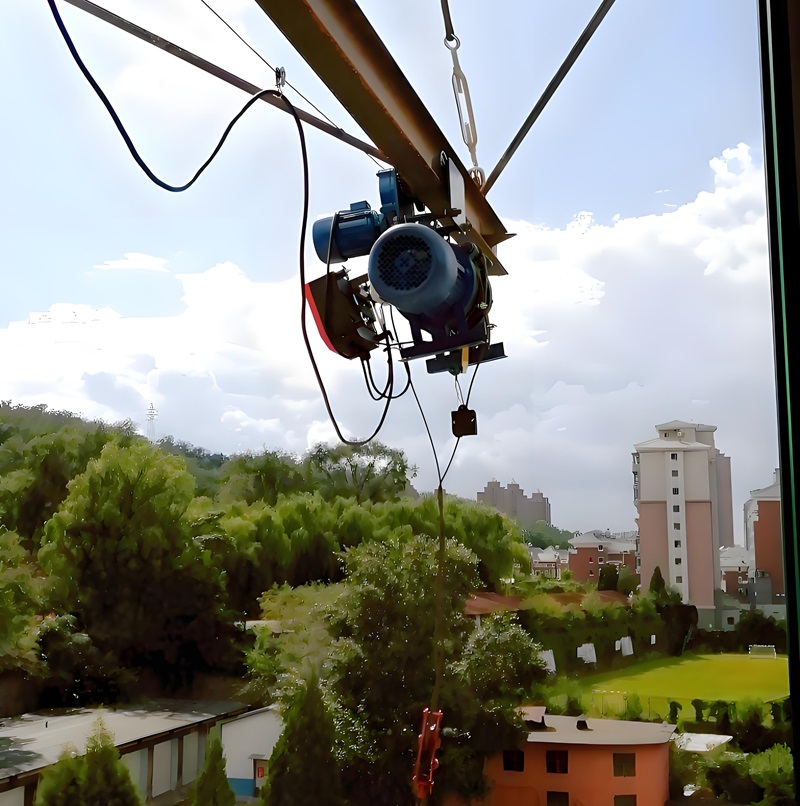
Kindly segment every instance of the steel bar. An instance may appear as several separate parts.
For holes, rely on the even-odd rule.
[[[604,0],[601,4],[560,67],[547,86],[520,129],[481,188],[484,194],[488,193],[546,106],[613,5],[616,0]]]
[[[167,52],[229,84],[251,95],[264,88],[259,87],[159,36],[87,0],[65,0],[63,1],[102,20],[158,48]],[[328,134],[353,147],[386,163],[392,164],[380,149],[355,137],[323,120],[300,109],[295,109],[303,122]],[[275,96],[265,96],[260,99],[288,114],[287,107]]]
[[[462,235],[468,239],[470,231],[476,233],[475,241],[493,263],[491,274],[506,273],[492,253],[492,248],[510,236],[423,103],[354,0],[256,0],[261,7],[396,169],[414,196],[434,213],[450,208],[446,166],[441,165],[443,152],[464,178],[466,224],[461,226]]]

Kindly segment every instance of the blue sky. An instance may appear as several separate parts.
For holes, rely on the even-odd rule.
[[[619,2],[614,7],[488,197],[516,236],[499,253],[510,274],[494,281],[494,321],[509,358],[480,370],[473,395],[480,435],[462,442],[445,486],[470,498],[491,478],[540,490],[551,499],[554,522],[568,529],[634,528],[629,466],[632,444],[654,436],[654,424],[677,418],[717,424],[717,445],[733,459],[735,524],[750,489],[767,485],[777,462],[755,1],[735,0]],[[260,104],[241,120],[214,164],[189,192],[171,195],[151,184],[130,157],[105,111],[70,58],[44,1],[6,0],[0,5],[0,49],[6,125],[0,128],[0,217],[6,281],[0,301],[0,397],[142,423],[151,401],[159,411],[158,431],[226,452],[269,446],[298,452],[333,434],[300,341],[297,257],[301,204],[301,171],[294,123],[278,111]],[[157,174],[173,184],[185,181],[205,158],[245,96],[63,3],[61,12],[84,59],[114,103],[139,150]],[[455,1],[450,6],[477,119],[479,163],[489,173],[595,9],[595,2],[523,3]],[[371,0],[360,4],[464,161],[438,2],[413,0],[397,5]],[[103,0],[105,6],[263,86],[272,85],[271,73],[197,0]],[[357,151],[309,130],[312,219],[366,198],[377,205],[376,165]],[[209,0],[272,64],[285,66],[289,80],[345,129],[360,130],[252,0]],[[360,371],[318,345],[317,351],[338,417],[349,434],[359,435],[380,416],[361,385]],[[436,485],[430,448],[413,399],[394,404],[382,436],[418,464],[420,490]],[[449,411],[457,404],[452,378],[426,377],[420,365],[414,374],[441,456],[450,456]],[[310,274],[321,270],[309,242],[306,249]],[[50,324],[30,324],[32,312],[50,312]]]

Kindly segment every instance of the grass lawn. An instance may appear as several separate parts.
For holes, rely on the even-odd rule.
[[[637,695],[646,707],[648,699],[653,700],[653,709],[659,700],[659,711],[668,700],[678,700],[687,708],[692,699],[735,701],[759,699],[765,702],[789,696],[788,660],[785,655],[774,658],[755,658],[742,654],[698,655],[688,654],[678,658],[669,658],[646,661],[622,670],[588,676],[579,681],[586,696],[592,695],[596,708],[599,701],[608,699],[610,705],[617,698],[610,694],[602,695],[598,692],[622,692]]]

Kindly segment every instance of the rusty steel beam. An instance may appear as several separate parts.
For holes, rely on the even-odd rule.
[[[95,17],[164,51],[249,94],[253,95],[263,89],[163,38],[131,22],[88,0],[63,0],[67,3]],[[378,159],[388,162],[384,154],[370,143],[366,143],[335,126],[301,109],[296,109],[298,117],[304,122]],[[260,100],[277,108],[284,113],[289,113],[285,104],[276,96],[264,95]]]
[[[421,100],[354,0],[255,0],[395,168],[410,190],[432,213],[438,214],[452,208],[448,182],[448,166],[442,165],[441,154],[445,154],[464,179],[464,215],[466,221],[454,235],[456,241],[474,241],[492,262],[491,274],[506,273],[494,254],[492,247],[511,237]],[[458,216],[443,219],[445,224],[457,225]]]

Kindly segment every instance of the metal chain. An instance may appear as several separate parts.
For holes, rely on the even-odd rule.
[[[477,132],[467,79],[461,68],[457,53],[460,46],[460,41],[454,31],[448,0],[441,0],[441,5],[445,28],[445,35],[444,44],[451,54],[453,63],[453,70],[452,83],[463,140],[469,151],[472,162],[472,166],[469,171],[470,175],[479,187],[485,183],[485,175],[477,160]]]

